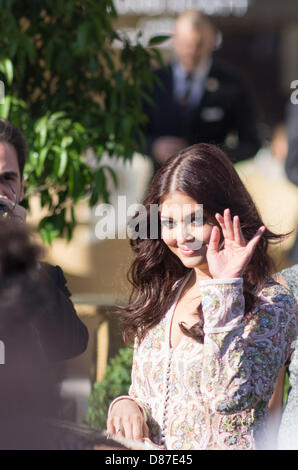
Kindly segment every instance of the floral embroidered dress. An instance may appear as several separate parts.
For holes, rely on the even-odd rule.
[[[295,350],[292,356],[288,371],[289,375],[290,387],[287,404],[284,410],[279,431],[278,442],[278,450],[298,450],[298,341],[296,339]],[[279,274],[286,282],[289,289],[298,303],[298,264],[293,266],[282,271]]]
[[[251,312],[244,316],[243,280],[239,278],[235,279],[213,279],[200,282],[204,320],[204,344],[200,344],[192,338],[184,336],[175,349],[170,347],[170,327],[176,304],[184,284],[188,278],[188,274],[180,287],[174,303],[159,324],[148,332],[143,341],[135,346],[131,385],[128,396],[137,402],[143,410],[154,442],[168,449],[253,449],[266,447],[263,434],[268,402],[272,394],[277,373],[284,364],[291,353],[291,347],[296,335],[295,301],[284,287],[270,280],[258,295],[258,300]]]

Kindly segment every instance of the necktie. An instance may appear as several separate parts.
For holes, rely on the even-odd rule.
[[[187,73],[187,74],[185,78],[185,89],[184,94],[181,98],[181,104],[185,105],[183,106],[188,106],[190,103],[190,98],[192,86],[193,77],[191,73]]]

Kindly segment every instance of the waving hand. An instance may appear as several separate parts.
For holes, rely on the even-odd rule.
[[[216,218],[221,228],[224,239],[224,248],[219,251],[220,230],[217,226],[213,227],[210,238],[207,254],[207,258],[209,270],[213,278],[232,278],[241,277],[246,267],[249,262],[258,243],[266,228],[261,226],[251,240],[246,241],[243,235],[240,225],[239,217],[235,215],[232,222],[230,210],[226,209],[223,216],[216,214]]]

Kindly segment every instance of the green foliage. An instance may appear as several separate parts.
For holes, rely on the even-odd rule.
[[[87,424],[96,429],[104,430],[106,427],[106,423],[108,408],[113,399],[121,395],[127,395],[131,380],[131,371],[133,355],[133,350],[129,348],[121,348],[117,356],[112,359],[107,367],[105,375],[102,381],[94,384],[92,392],[89,398],[89,403],[86,420]]]
[[[89,196],[90,205],[95,204],[99,198],[107,201],[106,172],[110,170],[100,168],[100,158],[104,152],[129,160],[143,141],[141,127],[147,119],[142,111],[143,88],[152,86],[153,76],[151,69],[152,58],[161,63],[160,52],[153,47],[144,48],[139,42],[133,46],[125,36],[120,36],[114,27],[117,14],[112,0],[0,0],[0,78],[5,84],[5,103],[0,106],[0,117],[8,119],[22,129],[29,144],[30,154],[25,170],[26,189],[29,194],[40,193],[42,206],[48,209],[48,216],[41,221],[40,228],[44,240],[50,242],[57,236],[65,235],[70,239],[76,222],[73,207],[83,196]],[[91,146],[98,156],[98,168],[90,168],[83,157],[84,153]],[[115,39],[121,46],[117,51],[113,46]],[[161,40],[152,38],[152,45]]]
[[[287,402],[288,398],[288,396],[290,388],[289,376],[288,372],[286,372],[285,377],[284,383],[283,396],[283,406],[285,406]]]

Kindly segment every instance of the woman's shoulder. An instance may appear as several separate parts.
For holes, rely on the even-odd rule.
[[[255,295],[255,302],[250,312],[245,315],[245,324],[258,324],[262,323],[264,325],[269,323],[273,325],[277,316],[279,317],[279,321],[282,321],[281,316],[286,323],[291,320],[294,324],[296,322],[297,304],[294,297],[286,286],[279,283],[276,279],[270,278],[263,285]]]
[[[245,335],[252,341],[258,340],[265,340],[275,345],[287,345],[285,355],[285,360],[290,356],[290,348],[297,335],[296,317],[297,313],[297,305],[294,298],[288,289],[273,279],[269,279],[263,286],[257,294],[255,303],[250,312],[245,315],[244,320]]]
[[[274,278],[269,278],[263,285],[259,290],[256,295],[261,303],[269,301],[272,304],[276,304],[285,303],[291,306],[295,306],[295,299],[287,284],[281,280],[277,274]]]
[[[276,275],[277,279],[279,280],[288,287],[292,294],[296,299],[298,302],[298,264],[296,264],[283,270]]]

